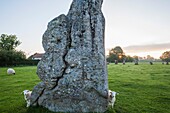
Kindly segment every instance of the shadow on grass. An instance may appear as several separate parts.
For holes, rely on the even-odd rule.
[[[29,107],[26,112],[27,113],[57,113],[55,112],[49,111],[48,109],[40,106],[36,107]],[[60,113],[59,111],[58,113]]]
[[[27,113],[57,113],[55,112],[49,111],[49,110],[43,107],[37,106],[39,107],[29,107],[26,112]],[[113,108],[109,107],[107,111],[103,112],[106,113],[128,113],[126,110],[121,107],[117,107]],[[96,113],[94,112],[88,112],[91,113]],[[56,112],[59,113],[63,113],[61,112]]]

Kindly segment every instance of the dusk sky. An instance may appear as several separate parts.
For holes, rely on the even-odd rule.
[[[127,55],[136,55],[143,56],[150,55],[159,58],[163,51],[170,50],[170,0],[104,0],[102,9],[106,20],[105,39],[105,46],[107,50],[116,46],[121,46]],[[42,43],[41,45],[42,40],[42,36],[45,31],[47,27],[48,22],[61,14],[67,14],[72,0],[0,0],[0,34],[15,34],[22,43],[17,49],[26,52],[28,56],[36,52],[43,53]]]

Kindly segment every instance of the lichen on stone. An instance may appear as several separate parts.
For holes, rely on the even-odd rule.
[[[31,105],[38,105],[43,106],[54,112],[103,112],[107,110],[108,102],[108,85],[106,65],[105,59],[104,38],[105,20],[101,10],[102,0],[73,0],[72,4],[69,11],[67,15],[62,15],[58,16],[48,23],[48,27],[43,36],[43,40],[42,42],[45,53],[42,59],[38,64],[37,69],[37,73],[42,82],[35,86],[32,93],[31,100]]]

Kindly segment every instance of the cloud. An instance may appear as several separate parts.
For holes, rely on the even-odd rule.
[[[166,50],[170,50],[170,42],[167,43],[157,44],[140,45],[135,45],[124,47],[123,50],[128,53],[137,53],[144,52],[159,51]]]

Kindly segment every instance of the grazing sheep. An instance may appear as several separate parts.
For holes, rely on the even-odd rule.
[[[116,100],[116,96],[118,93],[114,91],[109,90],[108,92],[109,94],[108,93],[109,97],[109,105],[113,106],[112,107],[112,109]]]
[[[27,106],[25,107],[29,107],[30,105],[30,99],[32,91],[26,90],[23,91],[24,95],[24,99],[26,100]]]
[[[9,75],[14,74],[15,76],[15,70],[11,68],[8,68],[7,73]]]

